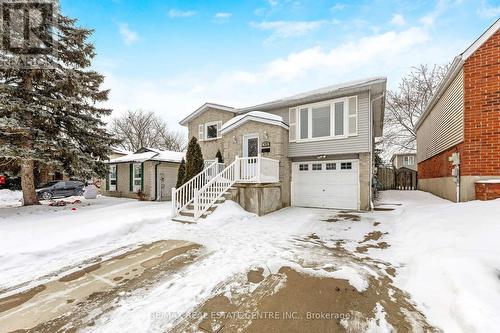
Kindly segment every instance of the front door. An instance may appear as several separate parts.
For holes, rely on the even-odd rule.
[[[259,151],[259,139],[258,134],[251,134],[243,136],[243,151],[244,163],[242,163],[242,168],[240,173],[242,180],[251,180],[257,177],[257,159]]]

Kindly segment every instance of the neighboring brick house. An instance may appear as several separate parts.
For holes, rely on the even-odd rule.
[[[414,152],[402,152],[398,153],[392,155],[391,162],[392,166],[396,169],[399,169],[404,167],[413,170],[417,171],[416,157],[416,153]]]
[[[417,153],[419,188],[455,202],[458,191],[460,201],[475,200],[475,183],[480,180],[491,180],[500,179],[500,19],[489,28],[478,39],[453,61],[448,72],[421,118],[416,125],[417,135]],[[453,153],[458,153],[460,162],[459,183],[458,188],[452,175],[452,165],[449,159]]]
[[[374,138],[382,135],[386,85],[386,78],[376,77],[327,87],[262,104],[238,109],[211,103],[206,103],[179,123],[188,128],[189,137],[197,137],[205,160],[213,160],[218,149],[222,152],[226,169],[238,162],[230,174],[219,179],[221,183],[208,193],[202,193],[202,197],[222,195],[217,190],[231,183],[229,178],[238,180],[231,186],[235,200],[248,210],[261,215],[280,208],[292,205],[299,206],[367,210],[371,208],[374,149]],[[180,198],[175,209],[180,212],[188,206],[192,206],[193,199],[183,200],[185,193],[179,193]],[[204,192],[212,183],[199,190]]]
[[[185,154],[184,152],[163,151],[151,148],[142,148],[136,152],[111,159],[107,162],[110,170],[108,175],[101,185],[101,190],[104,195],[116,197],[138,198],[137,192],[142,191],[145,195],[145,200],[157,200],[161,201],[170,200],[171,196],[171,188],[175,186],[177,179],[177,174],[180,163]]]

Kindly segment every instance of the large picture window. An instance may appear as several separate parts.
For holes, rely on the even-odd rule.
[[[352,96],[297,107],[290,109],[290,113],[294,115],[297,111],[297,121],[290,130],[296,131],[297,135],[292,135],[289,137],[297,140],[290,140],[300,142],[322,140],[340,138],[357,135],[358,100],[357,96]]]
[[[311,108],[312,118],[312,137],[315,138],[322,137],[326,137],[330,136],[331,132],[331,114],[330,105],[325,105],[327,106],[315,107]]]

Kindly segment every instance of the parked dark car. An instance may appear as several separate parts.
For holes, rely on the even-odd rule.
[[[52,181],[43,185],[36,190],[39,199],[45,200],[49,200],[53,198],[60,197],[78,196],[82,196],[84,192],[84,183],[80,181]]]

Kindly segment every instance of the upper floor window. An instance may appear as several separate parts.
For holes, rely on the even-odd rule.
[[[199,139],[202,140],[209,140],[213,139],[220,138],[220,129],[222,125],[222,121],[214,121],[216,122],[211,122],[199,125]]]
[[[357,122],[358,108],[357,95],[350,97],[342,98],[291,108],[289,110],[289,138],[290,142],[295,142],[321,140],[335,138],[344,138],[350,136],[357,135]]]
[[[409,166],[414,165],[414,156],[404,156],[403,159],[403,164]]]

